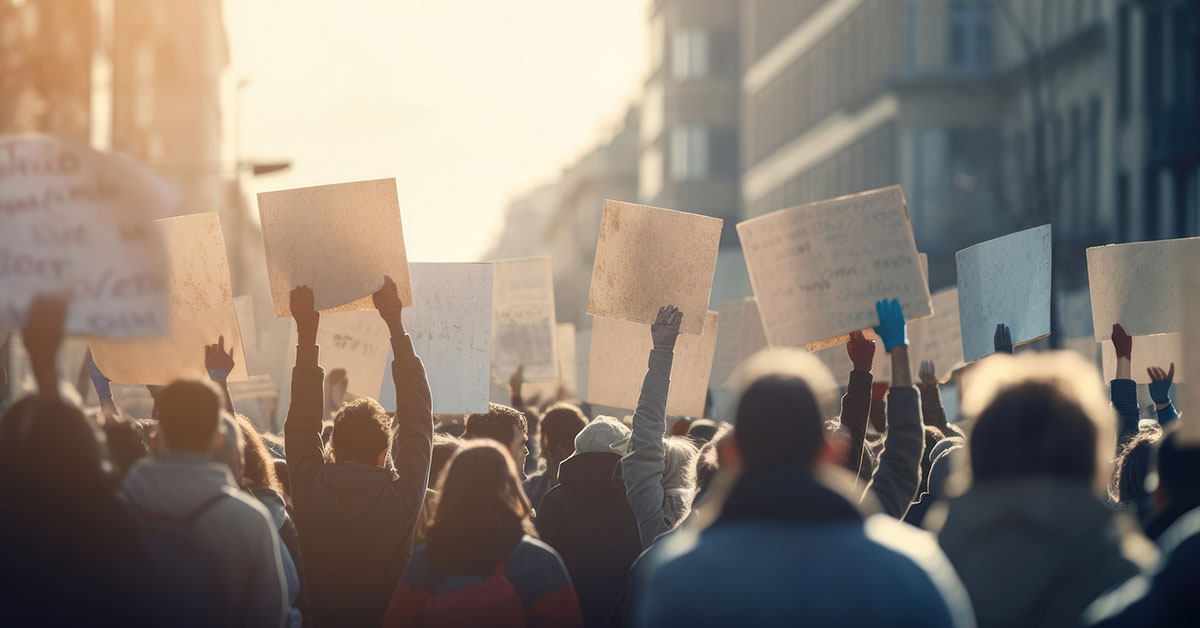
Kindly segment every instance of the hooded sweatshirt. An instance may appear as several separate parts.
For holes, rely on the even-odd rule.
[[[1009,626],[1048,627],[1076,625],[1089,602],[1138,573],[1137,565],[1124,553],[1115,515],[1094,495],[1086,484],[1041,477],[977,485],[960,497],[949,500],[946,520],[939,534],[939,542],[968,589],[980,628]]]
[[[181,605],[176,625],[204,624],[242,626],[281,626],[285,619],[287,590],[276,528],[267,510],[254,498],[238,489],[226,466],[201,455],[165,452],[156,456],[139,460],[128,472],[120,488],[134,511],[145,521],[179,521],[177,529],[186,530],[193,550],[187,554],[205,574],[211,598],[195,605],[209,616],[201,618],[185,610],[183,595],[164,602]]]
[[[383,468],[355,461],[324,463],[320,435],[323,411],[322,386],[325,371],[318,365],[319,349],[316,345],[298,347],[292,383],[292,401],[285,427],[285,439],[295,516],[304,556],[310,607],[316,626],[378,626],[382,621],[389,599],[412,555],[414,531],[426,491],[432,448],[431,396],[423,365],[406,334],[391,339],[395,359],[391,365],[397,400],[388,465]]]
[[[613,453],[597,453],[578,453],[560,464],[560,484],[545,494],[536,522],[541,539],[559,552],[574,584],[586,626],[605,626],[611,611],[628,581],[629,569],[641,551],[637,522],[625,496],[625,488],[619,472],[620,455]]]

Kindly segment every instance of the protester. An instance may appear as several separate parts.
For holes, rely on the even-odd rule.
[[[806,352],[776,352],[758,356],[745,368],[748,383],[737,406],[733,439],[741,469],[715,523],[699,533],[684,529],[661,541],[639,567],[634,616],[638,625],[737,626],[817,625],[824,626],[972,626],[970,605],[962,586],[932,537],[889,516],[871,514],[874,498],[860,500],[850,475],[836,464],[824,428],[825,409],[833,404],[835,384],[824,366]]]
[[[524,474],[525,462],[529,452],[527,445],[529,433],[525,414],[513,408],[495,403],[489,403],[488,412],[468,415],[466,419],[466,428],[461,438],[467,440],[486,438],[491,439],[507,449],[519,469]]]
[[[524,482],[524,488],[536,510],[546,492],[558,484],[559,464],[575,452],[575,437],[588,423],[587,418],[578,407],[564,403],[558,403],[547,409],[539,420],[540,430],[539,449],[546,461],[545,469],[530,475]]]
[[[326,463],[322,456],[321,427],[323,370],[319,365],[316,338],[319,320],[312,291],[302,285],[291,292],[291,311],[296,321],[299,343],[292,383],[292,400],[285,427],[285,440],[295,517],[305,561],[310,608],[316,626],[379,625],[389,598],[411,557],[414,532],[427,485],[431,454],[433,421],[430,392],[424,368],[402,323],[400,296],[393,280],[385,275],[383,287],[372,296],[375,307],[390,330],[393,355],[392,369],[397,405],[389,428],[385,411],[373,399],[358,399],[341,407],[334,418],[331,446],[334,462]]]
[[[1095,368],[1073,354],[1063,352],[1010,357],[1002,354],[986,359],[964,382],[963,414],[970,420],[968,442],[971,485],[965,494],[949,500],[938,539],[969,591],[980,626],[1061,626],[1077,624],[1085,607],[1098,597],[1138,572],[1138,561],[1152,560],[1152,548],[1132,534],[1123,535],[1115,516],[1098,497],[1106,479],[1114,441],[1113,418]],[[1139,546],[1149,553],[1136,553]]]
[[[585,622],[588,627],[609,625],[613,609],[628,581],[629,569],[642,550],[637,521],[627,499],[620,465],[622,454],[630,436],[630,429],[614,418],[601,416],[586,425],[574,438],[575,453],[561,463],[558,485],[547,492],[537,512],[536,525],[542,539],[561,555],[578,595]]]
[[[520,484],[516,466],[507,450],[488,439],[480,439],[455,454],[438,488],[441,495],[437,515],[426,544],[418,548],[391,599],[383,625],[387,627],[492,625],[497,626],[582,626],[582,619],[576,595],[561,559],[553,549],[533,538],[532,508]]]
[[[428,532],[434,523],[439,495],[435,489],[448,462],[465,444],[461,439],[446,434],[434,432],[429,478],[424,501],[422,505],[414,538],[414,547],[423,544],[427,538]]]

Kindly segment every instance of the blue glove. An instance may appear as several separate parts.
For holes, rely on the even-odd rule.
[[[886,351],[890,353],[894,347],[908,344],[906,333],[906,324],[901,306],[896,298],[889,301],[885,299],[876,303],[876,309],[881,324],[873,329],[883,342]]]
[[[1171,380],[1150,381],[1149,387],[1149,391],[1154,403],[1158,405],[1170,403],[1169,392],[1172,382]]]
[[[93,360],[89,368],[89,375],[97,392],[99,399],[111,399],[112,395],[110,385],[110,381],[98,368]]]

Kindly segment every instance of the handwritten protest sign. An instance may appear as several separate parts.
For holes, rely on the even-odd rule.
[[[559,379],[559,371],[555,338],[555,317],[552,269],[549,256],[495,261],[494,282],[492,342],[492,378],[505,382],[523,365],[525,381],[550,381]]]
[[[1110,245],[1088,248],[1086,252],[1094,332],[1097,341],[1109,340],[1114,323],[1119,323],[1129,335],[1140,336],[1182,331],[1184,327],[1184,302],[1186,296],[1178,291],[1179,274],[1185,266],[1184,261],[1190,251],[1200,251],[1200,238],[1180,239]]]
[[[1149,383],[1151,379],[1147,371],[1148,367],[1157,366],[1167,371],[1173,362],[1176,368],[1173,382],[1178,383],[1187,382],[1184,353],[1184,340],[1182,332],[1146,336],[1133,336],[1131,359],[1131,376],[1136,383]],[[1105,382],[1115,379],[1117,360],[1114,347],[1111,341],[1099,342]]]
[[[937,378],[943,381],[949,377],[954,368],[963,361],[963,352],[960,320],[958,306],[958,291],[955,287],[935,293],[932,297],[933,307],[935,313],[933,317],[910,322],[908,328],[910,364],[914,375],[918,374],[919,365],[926,360],[933,361]]]
[[[753,296],[741,300],[723,303],[717,307],[720,324],[711,378],[712,383],[716,386],[723,386],[739,364],[760,350],[766,348],[767,342],[759,312],[757,302]]]
[[[1185,298],[1185,329],[1183,333],[1184,353],[1187,368],[1200,373],[1200,252],[1189,250],[1183,256],[1183,272],[1178,273],[1176,288]],[[1200,385],[1183,386],[1184,404],[1183,402],[1184,415],[1180,419],[1179,436],[1180,442],[1200,447],[1200,410],[1191,410],[1200,408]]]
[[[1030,342],[1048,335],[1050,330],[1051,264],[1051,225],[1044,225],[974,245],[957,252],[956,257],[960,324],[965,361],[974,361],[993,353],[996,325],[1003,323],[1010,328],[1014,346]]]
[[[165,180],[125,156],[98,153],[82,143],[37,136],[0,137],[0,330],[21,328],[34,295],[40,292],[71,292],[71,302],[65,323],[67,333],[113,337],[156,336],[168,330],[169,304],[166,255],[161,233],[151,225],[153,220],[169,216],[178,201],[178,191]]]
[[[596,316],[647,324],[654,323],[659,308],[672,304],[685,314],[680,330],[686,334],[700,334],[703,328],[713,282],[723,220],[706,216],[615,201],[606,199],[601,223],[588,299],[587,313]]]
[[[887,298],[898,298],[909,321],[928,316],[933,313],[926,278],[920,264],[902,192],[898,185],[787,209],[739,223],[737,227],[767,338],[771,345],[818,348],[845,341],[850,332],[875,327],[879,322],[875,307],[877,301]]]
[[[588,401],[595,404],[631,410],[635,409],[647,368],[652,342],[649,325],[593,316],[588,383]],[[717,336],[719,313],[707,312],[703,333],[699,335],[681,334],[676,341],[671,376],[671,384],[666,411],[668,415],[703,416]]]
[[[414,305],[395,180],[390,178],[277,191],[257,194],[272,301],[276,317],[290,316],[289,294],[297,285],[306,285],[313,289],[317,308],[322,311],[349,311],[373,309],[371,294],[382,287],[384,274],[395,280],[404,307]]]
[[[410,268],[414,293],[418,304],[403,313],[406,330],[412,340],[415,352],[423,360],[433,399],[433,412],[458,414],[486,412],[488,406],[493,314],[494,265],[459,263],[411,263]],[[391,353],[379,397],[380,403],[390,411],[395,411],[396,395],[391,376]]]
[[[165,239],[168,256],[170,311],[168,335],[157,338],[131,339],[93,339],[89,342],[96,365],[113,382],[129,384],[166,385],[177,379],[207,377],[204,362],[204,345],[215,343],[224,335],[226,349],[234,351],[235,368],[228,378],[233,381],[246,380],[247,373],[240,331],[234,306],[225,246],[218,214],[211,212],[164,219],[153,223]]]

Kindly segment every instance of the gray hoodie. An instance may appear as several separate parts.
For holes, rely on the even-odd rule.
[[[198,560],[207,560],[202,567],[215,578],[209,593],[219,597],[209,601],[206,610],[212,610],[221,625],[244,626],[281,626],[286,614],[286,587],[277,531],[269,513],[260,502],[238,489],[227,467],[204,456],[171,452],[140,460],[129,470],[120,489],[142,518],[187,520]]]

